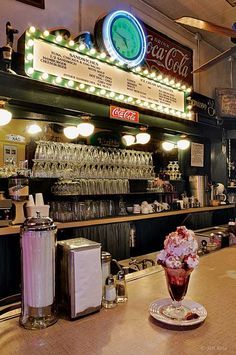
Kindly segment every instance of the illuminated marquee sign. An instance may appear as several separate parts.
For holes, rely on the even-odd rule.
[[[55,85],[68,88],[120,102],[187,119],[191,119],[191,113],[188,109],[186,103],[186,98],[189,94],[191,89],[180,83],[163,76],[155,72],[150,72],[146,69],[144,70],[139,67],[128,70],[126,65],[109,56],[104,52],[99,52],[94,48],[89,49],[83,44],[76,44],[71,40],[65,40],[60,36],[53,36],[47,31],[41,32],[33,27],[31,27],[26,31],[25,38],[25,70],[26,74],[34,79],[49,83]]]

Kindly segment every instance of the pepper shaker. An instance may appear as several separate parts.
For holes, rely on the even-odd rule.
[[[117,296],[117,302],[119,303],[123,303],[127,301],[128,300],[127,289],[125,277],[125,273],[124,270],[120,270],[117,274],[116,288]]]

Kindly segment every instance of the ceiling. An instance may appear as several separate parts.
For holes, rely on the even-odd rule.
[[[141,0],[142,2],[147,4],[165,15],[171,19],[175,19],[179,18],[183,16],[188,16],[212,22],[220,26],[226,27],[232,29],[232,24],[236,22],[236,8],[230,5],[231,2],[235,7],[236,4],[236,0],[215,0],[213,1],[207,0]],[[223,36],[185,26],[188,30],[194,33],[200,33],[203,39],[208,42],[221,51],[231,48],[233,44],[230,39],[230,38]]]

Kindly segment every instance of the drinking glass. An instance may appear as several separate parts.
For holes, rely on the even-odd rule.
[[[184,319],[186,315],[190,310],[183,306],[181,302],[184,298],[187,292],[189,282],[191,273],[194,269],[188,269],[186,270],[182,268],[180,269],[176,269],[170,268],[163,266],[165,273],[166,281],[169,293],[172,299],[172,303],[168,305],[163,306],[161,312],[166,316],[170,318],[179,320]]]

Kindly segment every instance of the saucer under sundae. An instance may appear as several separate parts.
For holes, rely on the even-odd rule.
[[[168,306],[163,309],[163,312],[166,316],[177,319],[183,318],[186,314],[186,312],[180,302],[184,297],[187,291],[190,275],[193,270],[199,263],[199,257],[197,254],[198,245],[193,231],[189,230],[184,226],[180,226],[173,232],[166,236],[164,243],[164,248],[157,257],[157,263],[163,267],[165,271],[166,279],[169,292],[174,304]]]

